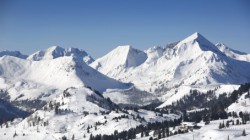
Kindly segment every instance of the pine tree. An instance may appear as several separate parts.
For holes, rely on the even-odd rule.
[[[163,138],[161,136],[161,132],[159,132],[158,135],[158,139],[159,139]]]
[[[93,135],[91,133],[90,136],[89,140],[94,140]]]
[[[165,138],[166,136],[165,130],[166,129],[162,128],[162,138]]]
[[[62,140],[67,140],[66,136],[64,136],[63,135]]]
[[[229,125],[229,121],[226,122],[226,126],[228,129]]]
[[[239,125],[239,119],[236,120],[236,125]]]
[[[141,135],[141,137],[144,137],[144,134],[142,130]]]
[[[8,128],[8,122],[5,122],[6,128]]]
[[[149,136],[149,130],[147,130],[146,129],[145,134],[146,137]]]
[[[223,128],[222,127],[222,124],[220,122],[219,124],[219,129]]]
[[[89,131],[90,127],[88,125],[87,132],[87,133],[91,132]]]
[[[242,136],[246,136],[246,133],[244,128],[243,131]]]
[[[18,136],[17,135],[16,130],[13,136],[14,137]]]
[[[223,129],[225,126],[225,125],[223,120],[222,127]]]

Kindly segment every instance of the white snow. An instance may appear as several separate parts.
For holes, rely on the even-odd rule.
[[[138,88],[154,94],[165,94],[170,89],[188,85],[204,85],[239,84],[247,82],[250,80],[250,74],[247,69],[250,69],[250,63],[236,60],[226,56],[213,44],[201,35],[199,33],[195,33],[183,40],[173,47],[168,47],[164,49],[156,46],[145,51],[147,56],[136,58],[143,61],[141,58],[148,58],[138,65],[133,65],[133,67],[126,67],[126,61],[137,57],[127,57],[128,50],[135,50],[128,46],[119,47],[92,63],[91,66],[102,73],[118,80],[125,82],[131,82]]]
[[[92,63],[95,60],[83,50],[76,48],[67,48],[65,49],[61,47],[57,46],[53,46],[49,48],[48,49],[39,51],[32,54],[26,59],[34,61],[49,60],[54,59],[60,57],[67,56],[71,56],[75,58],[83,61],[88,64]]]
[[[147,55],[143,52],[133,48],[130,46],[119,46],[113,50],[106,55],[101,58],[98,59],[90,65],[94,68],[106,75],[113,77],[127,71],[127,69],[135,67],[140,65],[147,59]]]
[[[40,139],[58,139],[65,135],[70,139],[74,133],[76,139],[89,139],[89,135],[92,133],[93,135],[102,134],[112,134],[116,130],[120,131],[127,130],[132,127],[142,124],[146,124],[146,122],[138,119],[133,119],[133,117],[139,115],[144,118],[147,122],[164,121],[162,120],[178,119],[180,116],[173,114],[166,114],[162,117],[158,115],[154,112],[145,110],[140,110],[137,112],[129,110],[129,115],[119,111],[113,111],[107,114],[101,114],[100,111],[109,111],[107,102],[89,89],[83,87],[73,88],[68,88],[67,92],[71,95],[69,97],[65,97],[61,93],[50,102],[55,103],[60,103],[61,105],[58,109],[64,109],[71,110],[67,113],[57,114],[56,115],[54,109],[50,110],[48,106],[48,110],[39,110],[35,112],[30,116],[24,119],[25,120],[19,119],[13,122],[9,122],[9,127],[6,129],[4,125],[0,130],[0,134],[1,138],[6,139],[12,139],[15,132],[18,134],[17,139],[29,139],[33,138]],[[119,117],[122,115],[127,115],[129,118],[123,118],[116,121],[113,117]],[[30,126],[38,117],[40,117],[40,122],[34,126]],[[87,133],[87,126],[92,126],[89,133]],[[97,126],[97,130],[95,130],[95,126],[97,122],[102,124]],[[44,127],[43,123],[48,121],[48,126]],[[88,115],[84,115],[84,111],[90,112]],[[94,97],[92,101],[89,100],[90,96]],[[84,134],[86,135],[86,138],[83,138]],[[99,107],[101,103],[103,107]]]
[[[93,88],[102,92],[109,88],[127,88],[127,85],[115,80],[105,76],[96,71],[84,63],[85,62],[75,60],[72,56],[66,57],[60,57],[56,59],[39,61],[31,61],[9,56],[5,56],[0,58],[0,77],[2,77],[6,80],[12,81],[13,85],[14,84],[19,81],[22,82],[23,80],[27,82],[28,81],[34,82],[38,84],[47,85],[48,87],[52,87],[62,89],[73,86],[89,86]]]

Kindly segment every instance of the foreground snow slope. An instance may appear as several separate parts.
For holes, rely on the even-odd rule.
[[[195,132],[190,132],[182,134],[179,134],[161,139],[162,140],[228,140],[228,136],[229,138],[229,140],[249,140],[250,138],[250,125],[249,123],[245,125],[231,125],[229,126],[231,127],[227,128],[218,129],[219,123],[222,123],[223,121],[224,120],[219,120],[217,121],[211,121],[209,125],[204,125],[201,129],[195,130],[193,131]],[[137,140],[148,140],[150,136],[148,137],[141,138],[138,136]],[[245,129],[246,133],[246,136],[242,136],[243,129]],[[151,132],[151,136],[153,136]],[[225,119],[224,121],[226,121]]]
[[[119,111],[111,111],[112,104],[108,101],[88,88],[83,87],[73,88],[69,88],[55,98],[42,109],[35,112],[30,116],[23,120],[20,119],[10,123],[7,129],[4,124],[3,129],[0,129],[0,134],[1,138],[6,139],[12,139],[15,132],[19,135],[16,136],[17,139],[30,139],[34,138],[39,139],[58,139],[64,136],[71,138],[73,134],[76,139],[89,139],[91,132],[93,135],[102,134],[112,134],[116,129],[119,132],[123,130],[127,130],[132,127],[149,122],[161,121],[165,120],[176,119],[180,116],[172,114],[166,115],[162,117],[151,111],[141,110],[137,112],[130,110],[126,113]],[[127,117],[117,120],[113,118],[120,117],[125,114]],[[133,118],[139,115],[145,119],[145,121],[135,118]],[[55,105],[59,105],[58,109],[60,110],[59,113],[56,113]],[[89,128],[90,126],[89,133],[87,131],[88,126]],[[86,138],[83,138],[85,134]],[[50,107],[52,104],[53,108]]]

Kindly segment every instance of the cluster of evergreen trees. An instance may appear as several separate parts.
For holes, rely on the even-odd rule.
[[[113,134],[109,135],[100,135],[93,136],[91,133],[90,138],[90,140],[110,140],[127,139],[134,139],[136,138],[136,134],[141,134],[141,137],[149,136],[149,132],[152,131],[154,131],[154,136],[160,139],[160,138],[164,138],[172,135],[180,133],[185,133],[182,131],[177,131],[174,133],[173,133],[169,131],[169,127],[174,127],[180,125],[182,118],[178,119],[175,119],[173,122],[172,120],[168,121],[158,122],[150,123],[150,122],[146,125],[140,125],[135,128],[132,128],[127,131],[118,132],[116,129]]]
[[[229,115],[225,110],[233,103],[236,102],[239,97],[243,94],[247,92],[249,93],[245,96],[248,98],[250,97],[249,92],[250,87],[250,83],[246,83],[248,84],[242,84],[239,88],[238,90],[234,90],[231,94],[222,94],[217,97],[215,96],[215,92],[213,91],[209,91],[206,93],[200,93],[199,91],[195,90],[191,90],[189,95],[186,95],[181,99],[174,103],[170,106],[165,107],[163,110],[168,110],[170,109],[179,110],[184,113],[184,121],[189,121],[198,122],[202,120],[206,121],[213,120],[223,119],[227,119]],[[185,110],[191,110],[196,108],[203,108],[203,110],[186,113],[188,112]]]
[[[225,122],[227,123],[225,124],[223,120],[223,122],[219,124],[219,129],[221,129],[227,127],[227,128],[231,125],[242,125],[246,124],[247,121],[250,121],[250,114],[246,112],[245,113],[239,112],[239,117],[241,118],[241,122],[239,119],[236,119],[236,123],[233,119]],[[229,116],[234,116],[232,117],[236,118],[238,117],[237,113],[233,112],[234,113],[229,113],[228,117]],[[232,115],[233,114],[235,115]]]

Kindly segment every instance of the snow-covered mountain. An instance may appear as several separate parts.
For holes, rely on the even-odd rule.
[[[250,82],[250,63],[247,54],[232,50],[220,44],[215,45],[197,32],[182,40],[168,45],[164,48],[158,46],[142,51],[135,49],[130,46],[120,46],[92,63],[93,59],[83,50],[72,48],[66,49],[56,46],[34,53],[27,58],[19,53],[0,52],[0,138],[5,139],[60,139],[67,137],[67,139],[91,139],[93,135],[105,140],[111,138],[106,135],[111,135],[112,139],[125,136],[127,140],[130,135],[136,135],[133,139],[149,139],[149,137],[160,138],[161,132],[163,137],[166,131],[170,139],[191,139],[195,138],[202,139],[225,139],[229,137],[240,139],[249,139],[249,119],[247,124],[231,126],[231,128],[240,130],[223,129],[217,130],[221,120],[214,120],[208,125],[199,120],[202,128],[183,131],[184,127],[179,118],[193,111],[197,111],[194,116],[190,115],[188,119],[192,119],[207,116],[212,120],[211,112],[220,115],[225,111],[249,111],[249,85],[240,86],[239,83]],[[221,105],[225,108],[213,107],[208,103],[226,103],[227,106]],[[174,107],[183,105],[188,113],[184,114],[183,108],[179,109]],[[246,129],[247,137],[241,135],[242,129]],[[197,114],[203,110],[209,114]],[[229,118],[225,121],[231,121],[239,118]],[[203,104],[200,100],[207,103]]]
[[[96,90],[102,92],[109,88],[123,88],[127,85],[120,82],[110,78],[98,72],[87,65],[87,64],[80,60],[80,61],[71,56],[67,57],[61,57],[56,59],[39,61],[30,61],[9,56],[5,56],[0,58],[0,77],[6,81],[10,81],[14,83],[22,80],[26,81],[30,81],[48,86],[52,86],[56,88],[63,89],[73,86],[89,86]]]
[[[59,57],[68,56],[72,56],[77,59],[82,60],[86,63],[89,64],[93,62],[95,60],[83,50],[76,48],[65,48],[65,49],[61,47],[57,46],[53,46],[49,48],[48,49],[39,51],[32,54],[26,59],[34,61],[47,60],[54,59]]]
[[[250,54],[245,53],[235,50],[232,49],[228,47],[224,44],[223,43],[220,43],[216,44],[216,45],[220,51],[226,55],[227,56],[234,59],[244,61],[250,62]]]
[[[113,77],[115,77],[121,73],[123,73],[127,71],[127,69],[136,67],[142,64],[147,58],[147,54],[142,51],[135,49],[130,46],[119,46],[113,50],[106,55],[92,63],[91,66],[104,74]]]
[[[10,51],[4,50],[6,51],[0,51],[0,57],[5,56],[12,56],[24,59],[25,59],[29,56],[20,53],[19,51]]]
[[[144,61],[140,61],[140,65],[134,65],[128,69],[123,67],[116,68],[113,66],[119,66],[124,55],[123,53],[119,53],[120,47],[115,49],[110,53],[96,60],[91,66],[106,75],[124,82],[131,82],[138,88],[153,93],[166,93],[167,90],[178,87],[182,85],[196,85],[219,84],[238,84],[248,82],[250,81],[250,74],[248,70],[250,67],[250,63],[245,61],[240,61],[229,57],[216,46],[200,34],[198,33],[194,33],[185,39],[170,47],[163,48],[157,47],[151,48],[145,51],[147,55],[140,56],[138,59]],[[126,60],[131,58],[128,57]]]

